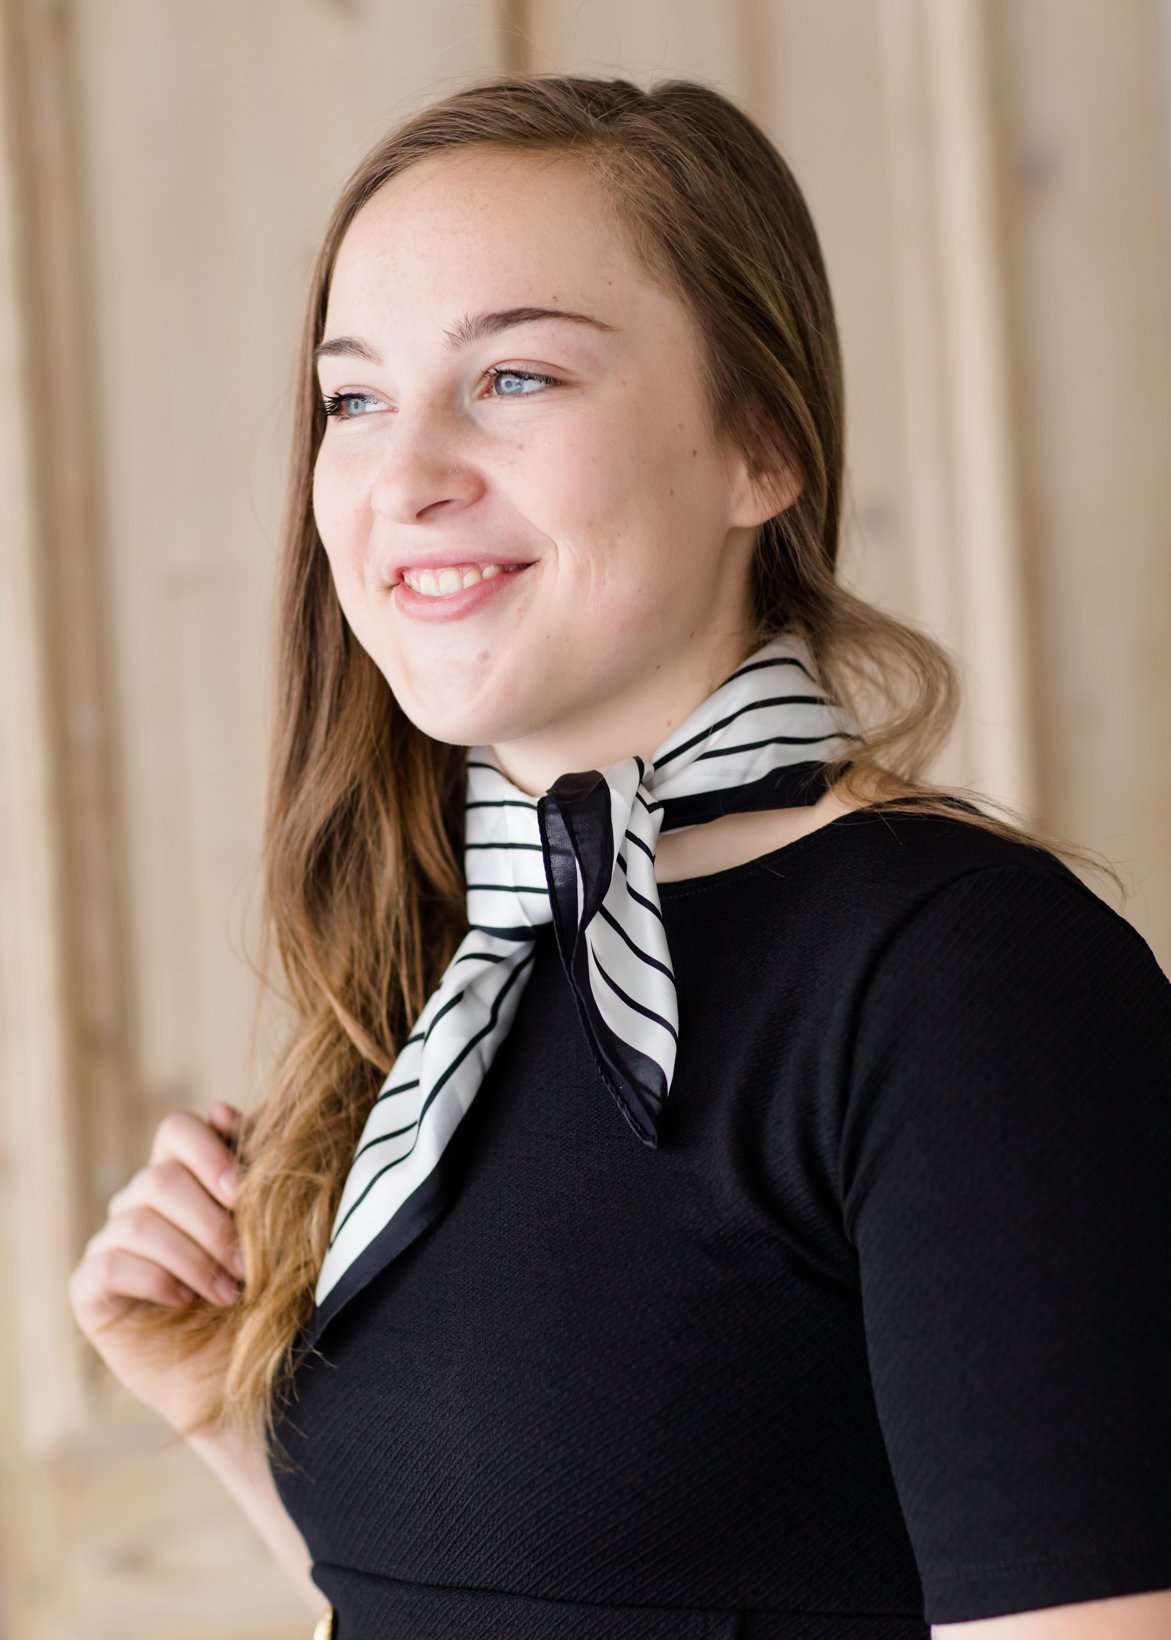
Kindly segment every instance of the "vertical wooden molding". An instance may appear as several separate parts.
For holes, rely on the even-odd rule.
[[[955,524],[945,400],[945,322],[937,248],[937,206],[932,168],[931,137],[919,0],[878,0],[879,77],[882,93],[890,192],[891,241],[899,361],[898,388],[908,470],[902,484],[908,528],[906,546],[916,617],[932,635],[957,651],[962,644],[962,615],[954,563]],[[966,767],[966,736],[962,717],[955,736]]]
[[[1018,479],[1013,458],[1014,411],[1010,392],[1004,260],[996,188],[996,120],[992,95],[988,0],[921,0],[938,152],[941,261],[948,323],[946,369],[955,478],[958,562],[965,623],[965,646],[975,690],[971,754],[979,782],[1029,816],[1036,810],[1035,708],[1031,693]]]
[[[522,73],[530,71],[532,63],[533,31],[531,12],[531,0],[495,0],[495,10],[499,31],[496,66],[485,67],[485,73]]]
[[[18,1339],[25,1447],[42,1451],[84,1427],[97,1360],[68,1309],[67,1281],[91,1224],[90,1196],[125,1170],[102,1162],[108,1150],[123,1150],[134,1089],[125,1065],[124,972],[115,878],[118,838],[112,812],[113,773],[104,631],[100,511],[95,500],[95,428],[85,204],[69,6],[60,0],[12,0],[3,29],[5,263],[3,276],[4,443],[15,457],[3,524],[3,691],[11,753],[5,763],[4,904],[8,1206],[15,1278],[13,1336]]]
[[[966,699],[959,777],[1034,819],[1037,802],[1028,625],[1009,374],[1002,249],[996,194],[996,123],[990,85],[988,0],[879,0],[881,67],[888,124],[901,355],[904,359],[903,413],[907,430],[910,553],[925,623],[961,661]]]
[[[1161,68],[1162,107],[1164,126],[1164,178],[1169,210],[1171,207],[1171,0],[1157,0],[1158,7],[1159,45]]]
[[[0,304],[0,437],[6,456],[5,502],[0,529],[0,700],[3,712],[3,759],[0,763],[0,904],[0,1062],[3,1072],[3,1165],[8,1336],[4,1382],[15,1401],[15,1427],[4,1430],[6,1459],[22,1444],[42,1448],[79,1423],[83,1398],[77,1331],[67,1310],[65,1286],[76,1236],[66,969],[61,795],[53,760],[53,718],[44,635],[41,522],[35,504],[34,458],[25,406],[32,376],[27,350],[27,241],[20,243],[27,220],[20,196],[22,154],[13,132],[22,111],[13,10],[0,30],[0,77],[7,116],[0,128]]]

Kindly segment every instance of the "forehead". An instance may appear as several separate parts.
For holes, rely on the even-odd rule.
[[[396,318],[412,311],[451,315],[470,306],[512,306],[529,303],[595,311],[604,303],[607,317],[620,325],[642,282],[598,184],[582,166],[559,156],[528,156],[477,150],[428,157],[386,183],[353,217],[338,248],[327,301],[331,327]]]

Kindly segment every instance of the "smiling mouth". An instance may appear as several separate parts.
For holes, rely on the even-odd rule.
[[[420,597],[441,598],[454,595],[501,575],[514,574],[532,566],[526,563],[497,564],[488,563],[445,566],[437,568],[406,569],[391,586],[403,585]]]
[[[518,564],[506,573],[502,566],[498,573],[488,577],[480,577],[448,592],[419,592],[403,579],[388,591],[395,608],[406,619],[429,625],[435,623],[444,624],[473,617],[478,610],[510,601],[512,582],[520,580],[524,572],[537,566],[539,559],[529,564]]]

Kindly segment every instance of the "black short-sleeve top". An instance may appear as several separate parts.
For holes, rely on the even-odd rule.
[[[951,818],[909,814],[895,804],[852,812],[756,860],[659,888],[679,995],[680,1049],[657,1151],[637,1142],[599,1079],[547,924],[512,1028],[452,1141],[463,1179],[453,1207],[351,1300],[301,1362],[278,1431],[277,1489],[305,1539],[339,1640],[911,1640],[942,1624],[1171,1586],[1171,984],[1136,928],[1052,854]]]

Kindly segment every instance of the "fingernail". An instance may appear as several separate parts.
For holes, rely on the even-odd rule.
[[[246,1267],[242,1252],[237,1248],[231,1248],[227,1254],[226,1263],[242,1280],[246,1277]]]
[[[240,1286],[228,1276],[224,1274],[216,1277],[214,1285],[217,1294],[225,1303],[234,1303],[240,1295]]]
[[[228,1169],[220,1176],[219,1183],[222,1194],[230,1201],[235,1200],[238,1190],[238,1178],[236,1172],[232,1169]]]

